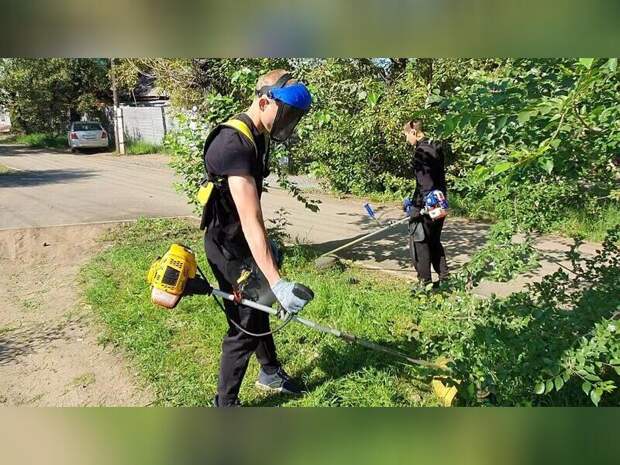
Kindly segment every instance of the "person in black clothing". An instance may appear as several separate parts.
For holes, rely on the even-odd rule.
[[[444,222],[444,217],[433,221],[429,216],[421,214],[426,196],[434,190],[440,190],[447,197],[447,191],[443,152],[440,146],[428,140],[425,136],[421,121],[411,121],[405,124],[403,132],[408,143],[416,149],[413,159],[413,169],[416,180],[416,188],[412,198],[413,207],[410,211],[409,234],[409,242],[412,260],[421,285],[426,285],[432,282],[431,271],[431,265],[439,276],[439,282],[445,281],[448,276],[448,270],[445,253],[441,240],[441,234]]]
[[[259,78],[255,98],[248,110],[216,128],[206,141],[204,151],[206,178],[217,185],[203,210],[202,227],[206,228],[204,243],[207,258],[221,290],[230,293],[242,291],[243,297],[268,305],[278,301],[285,311],[297,313],[309,300],[295,292],[295,284],[281,278],[279,270],[280,254],[267,237],[260,203],[263,181],[268,173],[269,138],[280,141],[286,139],[310,105],[311,97],[304,85],[296,81],[285,70],[275,70]],[[296,394],[302,391],[282,368],[277,356],[274,341],[271,334],[268,314],[226,300],[224,306],[230,327],[223,341],[217,394],[213,405],[222,407],[239,405],[238,393],[251,356],[255,354],[261,367],[256,386],[265,390]]]

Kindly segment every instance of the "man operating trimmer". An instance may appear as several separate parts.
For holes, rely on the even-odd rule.
[[[263,180],[268,174],[268,159],[270,139],[283,142],[290,136],[300,119],[309,111],[312,99],[308,89],[284,70],[274,70],[260,77],[257,82],[255,99],[247,110],[214,129],[205,142],[204,150],[205,176],[199,195],[203,208],[202,228],[206,228],[204,242],[207,258],[221,289],[269,305],[277,300],[286,312],[298,313],[312,297],[299,291],[301,287],[283,278],[279,271],[280,253],[267,237],[260,202]],[[300,388],[286,373],[278,360],[267,314],[233,302],[225,302],[225,311],[230,326],[223,342],[218,386],[213,405],[222,407],[239,405],[239,391],[250,357],[254,352],[261,367],[256,386],[266,390],[294,394],[301,393]]]

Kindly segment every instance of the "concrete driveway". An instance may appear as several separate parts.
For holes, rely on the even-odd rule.
[[[185,197],[174,190],[175,175],[167,165],[167,157],[162,155],[148,155],[119,157],[109,154],[75,154],[34,149],[16,145],[0,145],[0,163],[16,171],[0,175],[0,229],[21,228],[129,220],[141,217],[160,217],[193,215],[192,209],[187,203]],[[312,198],[321,200],[320,212],[314,214],[284,190],[272,186],[263,197],[264,218],[277,218],[279,208],[286,211],[287,231],[294,240],[315,245],[321,250],[330,250],[377,228],[377,224],[367,217],[359,199],[343,199],[324,194],[306,194]],[[406,239],[406,226],[402,225],[369,242],[365,242],[346,252],[344,256],[355,260],[366,266],[399,272],[411,269]],[[453,244],[450,260],[454,266],[466,261],[471,253],[484,242],[487,226],[451,219],[446,228],[446,241]],[[397,207],[377,206],[381,220],[398,218],[403,215]],[[305,188],[303,179],[292,179]]]

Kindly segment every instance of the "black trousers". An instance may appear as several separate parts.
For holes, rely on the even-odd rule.
[[[232,405],[237,398],[251,355],[255,354],[263,369],[269,373],[275,372],[280,365],[277,358],[275,344],[272,336],[252,337],[242,332],[228,321],[229,327],[223,341],[217,392],[219,405],[223,406]],[[224,244],[215,239],[214,235],[207,232],[204,239],[204,245],[209,263],[222,291],[232,293],[239,277],[246,270],[251,270],[252,274],[249,293],[254,292],[260,287],[269,289],[266,280],[255,264],[246,244],[235,246]],[[227,317],[252,333],[263,333],[270,331],[269,314],[227,301],[223,301]],[[246,295],[250,300],[257,300],[257,295]]]
[[[420,282],[426,284],[432,282],[431,271],[431,265],[438,274],[440,282],[448,277],[448,269],[444,249],[441,243],[441,234],[444,222],[443,218],[434,222],[430,218],[423,216],[420,221],[424,231],[424,240],[420,241],[415,241],[413,235],[409,236],[411,256]]]

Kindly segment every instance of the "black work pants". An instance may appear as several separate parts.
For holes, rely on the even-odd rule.
[[[440,282],[444,280],[448,277],[448,269],[444,249],[441,243],[441,234],[444,222],[444,218],[434,221],[424,215],[419,219],[424,231],[424,239],[421,241],[415,241],[413,235],[409,236],[411,256],[413,261],[414,268],[416,269],[419,281],[423,284],[427,284],[432,282],[431,271],[431,265],[438,274]]]
[[[229,328],[223,340],[217,393],[220,406],[232,405],[237,398],[251,355],[254,353],[263,369],[269,373],[275,372],[280,365],[277,358],[275,345],[272,335],[255,337],[243,333],[229,321],[232,320],[250,332],[255,333],[264,333],[270,331],[269,314],[229,301],[223,301],[228,320]],[[208,231],[204,239],[204,245],[209,263],[221,290],[228,293],[232,293],[236,282],[243,271],[253,267],[254,279],[262,279],[265,285],[266,280],[257,268],[246,244],[233,246],[227,244],[223,245]],[[247,297],[255,300],[252,295]]]

